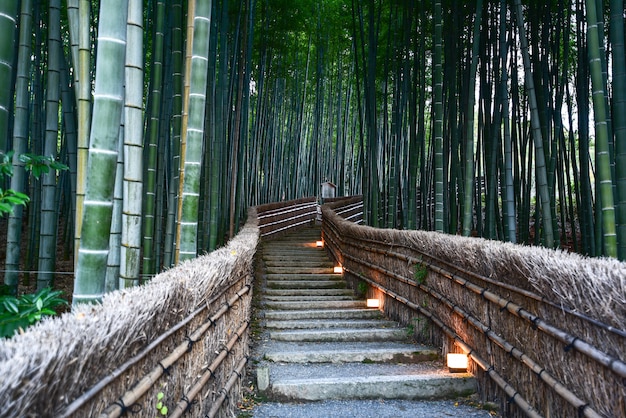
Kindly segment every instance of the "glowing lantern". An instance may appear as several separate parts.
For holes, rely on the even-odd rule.
[[[380,307],[380,303],[379,299],[367,299],[366,306],[369,308],[378,308]]]
[[[447,353],[447,366],[450,372],[455,373],[466,372],[468,367],[468,357],[466,354],[452,353]]]

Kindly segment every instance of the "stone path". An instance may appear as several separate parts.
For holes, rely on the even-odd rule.
[[[306,228],[274,240],[263,242],[259,251],[261,277],[256,289],[260,293],[261,311],[256,313],[263,328],[260,340],[254,348],[253,357],[256,361],[257,385],[270,401],[277,402],[278,415],[253,415],[258,416],[298,416],[296,411],[286,412],[290,406],[297,406],[303,402],[317,402],[309,405],[309,413],[322,402],[349,402],[371,400],[378,406],[386,400],[414,401],[418,400],[453,399],[475,393],[476,383],[471,375],[463,373],[449,373],[440,362],[439,350],[414,343],[410,338],[407,329],[392,321],[386,320],[377,308],[366,308],[366,302],[355,298],[343,279],[342,274],[333,272],[334,266],[325,249],[316,247],[316,241],[320,239],[320,228]]]

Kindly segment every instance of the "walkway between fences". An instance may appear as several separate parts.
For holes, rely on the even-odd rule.
[[[253,349],[258,387],[271,402],[262,404],[253,412],[255,417],[290,416],[322,417],[343,416],[341,410],[315,413],[315,409],[328,408],[328,401],[341,401],[344,409],[352,400],[352,413],[362,416],[414,416],[416,408],[433,406],[428,402],[404,404],[408,414],[403,413],[394,402],[381,405],[392,400],[463,399],[476,391],[476,382],[469,373],[450,373],[441,361],[440,349],[413,343],[411,330],[383,317],[377,307],[368,307],[364,297],[347,288],[341,269],[332,262],[321,242],[321,227],[309,226],[284,234],[279,238],[262,241],[257,254],[257,280],[255,284],[259,305],[254,316],[258,327],[262,330]],[[460,406],[448,401],[447,406],[449,413],[489,417],[489,413],[464,405]],[[383,400],[380,405],[363,410],[364,400]],[[308,401],[316,401],[312,404],[301,404]],[[446,403],[438,402],[439,409]]]

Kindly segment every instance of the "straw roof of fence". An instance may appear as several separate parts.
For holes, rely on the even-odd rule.
[[[478,238],[473,238],[451,235],[428,231],[403,231],[359,226],[344,220],[337,215],[328,207],[323,206],[323,214],[334,223],[341,225],[342,232],[358,239],[368,238],[392,242],[396,244],[405,245],[473,272],[533,291],[554,302],[575,310],[622,330],[626,330],[626,263],[607,258],[591,258],[572,253],[540,247],[532,247]]]
[[[225,285],[226,279],[249,273],[259,236],[256,221],[256,211],[251,208],[246,226],[226,246],[211,253],[183,263],[158,275],[146,285],[107,294],[100,305],[82,305],[74,307],[72,312],[53,318],[45,319],[22,334],[0,342],[0,398],[2,402],[0,417],[54,416],[60,410],[145,346],[188,315]],[[124,382],[116,382],[112,385],[120,385],[118,393],[125,391]]]

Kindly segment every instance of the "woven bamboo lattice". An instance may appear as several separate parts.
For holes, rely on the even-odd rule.
[[[590,259],[574,254],[534,247],[528,247],[480,239],[446,235],[433,232],[378,229],[356,225],[336,214],[349,205],[338,200],[323,207],[323,234],[326,246],[344,268],[346,277],[355,289],[364,288],[359,282],[368,283],[367,297],[380,297],[385,314],[413,328],[415,336],[423,342],[442,345],[444,352],[466,352],[471,357],[470,370],[478,379],[482,400],[499,402],[503,416],[590,417],[626,417],[626,263],[605,259]]]
[[[157,394],[163,393],[162,403],[169,408],[170,416],[179,416],[183,412],[188,416],[233,416],[240,396],[240,377],[247,359],[253,261],[259,237],[256,209],[251,208],[246,226],[225,247],[181,264],[158,275],[146,285],[105,295],[101,305],[82,305],[59,317],[45,320],[12,339],[0,341],[0,417],[49,417],[72,416],[84,417],[129,415],[152,417],[157,416]]]

